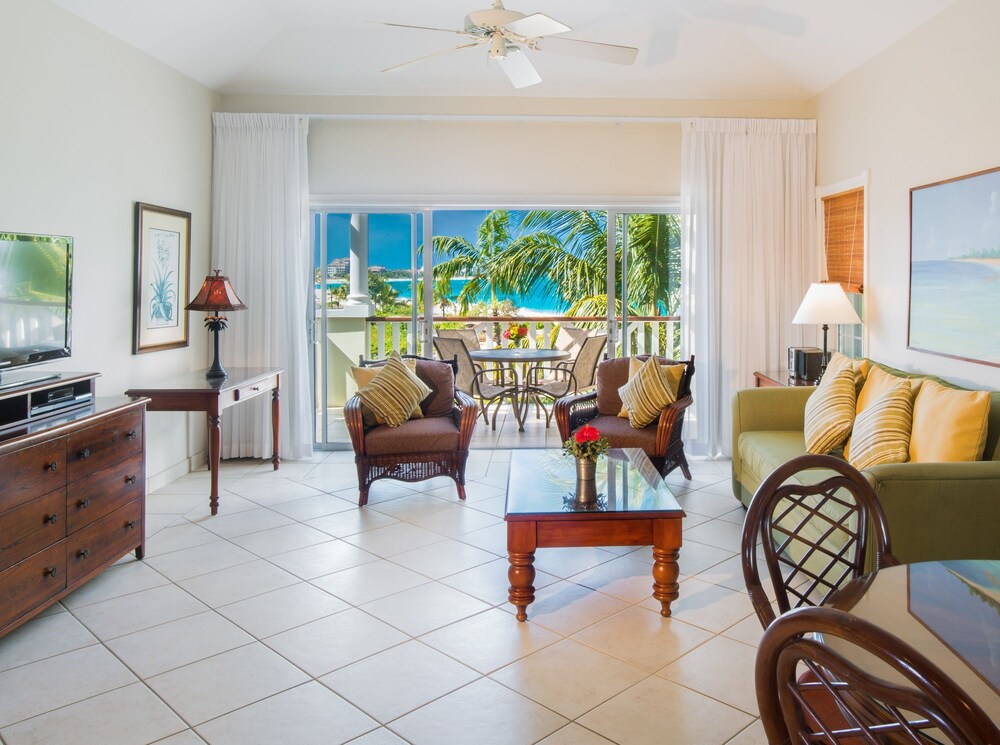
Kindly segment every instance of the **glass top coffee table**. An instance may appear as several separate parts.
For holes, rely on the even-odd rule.
[[[642,449],[611,449],[597,463],[596,482],[599,503],[591,508],[578,507],[574,499],[576,479],[574,459],[557,449],[512,451],[505,507],[509,561],[509,600],[517,608],[517,620],[526,621],[526,608],[534,599],[534,555],[536,548],[651,545],[654,561],[652,569],[652,596],[661,602],[661,615],[670,616],[670,603],[678,596],[678,556],[682,541],[682,519],[686,515]]]

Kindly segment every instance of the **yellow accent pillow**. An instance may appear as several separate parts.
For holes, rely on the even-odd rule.
[[[352,366],[351,369],[352,375],[359,390],[363,388],[372,381],[381,369],[381,366],[364,367]],[[416,360],[412,358],[407,358],[402,360],[410,371],[416,374]],[[423,418],[422,410],[419,403],[410,414],[409,419]],[[371,416],[369,421],[365,422],[367,426],[371,426],[376,423],[384,424],[384,421],[377,421],[377,417]]]
[[[880,464],[906,462],[909,457],[909,446],[913,415],[912,380],[889,375],[895,382],[875,399],[867,403],[863,410],[859,403],[850,443],[849,463],[859,470]],[[870,377],[864,388],[868,389],[872,382]]]
[[[433,391],[408,369],[397,352],[393,352],[385,365],[381,366],[372,380],[358,392],[361,403],[375,413],[376,421],[394,427],[406,422],[414,408],[418,407],[421,401]]]
[[[674,400],[676,400],[682,378],[686,369],[686,364],[676,364],[674,365],[660,365],[661,369],[665,374],[669,385],[674,395]],[[636,357],[629,357],[629,368],[627,380],[631,380],[644,363]],[[618,415],[619,417],[628,418],[629,414],[627,409],[623,404],[622,408]]]
[[[824,375],[830,374],[834,376],[842,369],[849,367],[853,370],[854,376],[856,391],[860,392],[865,384],[867,376],[869,372],[870,362],[866,359],[856,359],[847,357],[838,351],[834,351],[825,370]]]
[[[674,402],[676,398],[675,390],[671,386],[668,374],[654,357],[649,357],[639,368],[631,379],[617,390],[628,413],[629,423],[633,428],[642,429],[658,419],[663,408]]]
[[[909,460],[915,462],[951,462],[982,460],[985,445],[991,398],[989,391],[969,391],[948,388],[932,380],[925,380],[914,401],[912,430],[909,448]]]
[[[827,370],[819,385],[806,401],[804,416],[804,433],[807,452],[815,454],[826,454],[843,444],[849,435],[854,422],[856,398],[853,366],[845,366],[831,376]]]
[[[871,403],[880,398],[887,392],[894,389],[901,380],[908,380],[910,384],[910,391],[911,401],[917,394],[924,380],[923,378],[904,378],[892,374],[877,366],[872,366],[858,395],[856,407],[856,416],[860,416]],[[853,433],[844,450],[844,456],[850,461],[854,438]]]

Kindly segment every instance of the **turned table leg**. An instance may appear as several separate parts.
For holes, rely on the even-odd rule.
[[[652,551],[654,561],[652,570],[653,578],[653,597],[661,603],[661,615],[668,618],[671,614],[670,604],[678,597],[678,583],[679,569],[677,561],[681,542],[681,521],[677,520],[659,520],[654,523],[654,543]]]
[[[508,577],[510,582],[509,593],[509,601],[517,608],[516,619],[523,622],[527,619],[526,607],[535,600],[533,583],[536,573],[533,566],[536,543],[535,522],[508,522],[508,542],[509,564]]]

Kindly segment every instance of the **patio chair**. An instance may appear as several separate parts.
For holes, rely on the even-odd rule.
[[[623,403],[617,390],[628,382],[629,357],[600,361],[595,376],[596,392],[563,397],[556,401],[553,408],[561,439],[565,440],[585,423],[595,427],[610,441],[612,447],[630,447],[643,449],[661,475],[665,476],[679,466],[686,480],[692,478],[683,448],[682,433],[684,413],[692,403],[691,382],[695,369],[693,355],[688,361],[673,361],[659,357],[661,365],[684,364],[685,369],[681,377],[676,400],[662,410],[658,419],[643,429],[634,429],[627,418],[619,416]],[[640,355],[638,359],[645,361],[649,355]]]
[[[456,359],[457,371],[455,382],[456,388],[471,396],[477,402],[484,421],[491,424],[491,428],[495,430],[498,411],[504,400],[510,400],[516,415],[519,411],[518,389],[515,371],[502,367],[485,369],[476,364],[469,355],[469,351],[463,339],[434,336],[433,341],[436,352],[441,359],[447,360]],[[494,404],[492,420],[489,415],[489,407]]]
[[[473,329],[436,329],[436,336],[447,338],[457,338],[462,340],[469,351],[479,350],[481,346],[477,332]]]
[[[566,396],[581,393],[593,387],[597,368],[605,349],[607,341],[606,335],[586,336],[580,350],[575,358],[552,365],[536,365],[529,368],[525,377],[524,392],[525,406],[529,398],[536,404],[536,419],[538,408],[545,412],[547,428],[550,424],[552,413],[541,400],[544,396],[555,401]]]
[[[344,415],[354,451],[359,483],[359,507],[367,504],[370,485],[376,480],[386,478],[409,482],[421,481],[438,476],[448,476],[456,482],[459,498],[465,500],[465,471],[469,448],[477,417],[477,405],[467,394],[455,388],[455,372],[458,368],[457,360],[443,361],[405,355],[416,359],[415,374],[433,391],[420,404],[422,417],[409,419],[396,428],[380,424],[365,426],[361,402],[356,394],[345,404]],[[361,367],[380,365],[386,362],[361,359]]]

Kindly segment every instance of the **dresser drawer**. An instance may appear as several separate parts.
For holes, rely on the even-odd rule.
[[[45,548],[58,541],[66,535],[66,508],[65,489],[58,489],[50,493],[32,500],[13,509],[0,513],[0,571]]]
[[[66,543],[64,539],[45,550],[35,554],[0,572],[0,597],[3,601],[0,605],[0,629],[26,612],[63,591],[67,585],[66,558]]]
[[[235,389],[233,397],[235,401],[242,401],[254,397],[278,387],[278,375],[273,375],[256,382]]]
[[[68,436],[66,454],[68,473],[68,480],[72,481],[85,476],[107,465],[141,452],[143,447],[142,409],[124,413],[107,419],[98,424],[88,427]]]
[[[66,506],[68,523],[67,532],[71,533],[133,500],[144,495],[145,491],[144,478],[144,459],[141,453],[118,463],[113,464],[70,484],[67,490],[68,497]]]
[[[0,512],[5,511],[52,491],[66,483],[66,438],[56,438],[46,442],[17,450],[0,456],[0,477],[3,487],[0,493]]]
[[[142,541],[142,499],[137,499],[70,535],[66,540],[66,557],[69,584],[73,584],[140,545]]]

